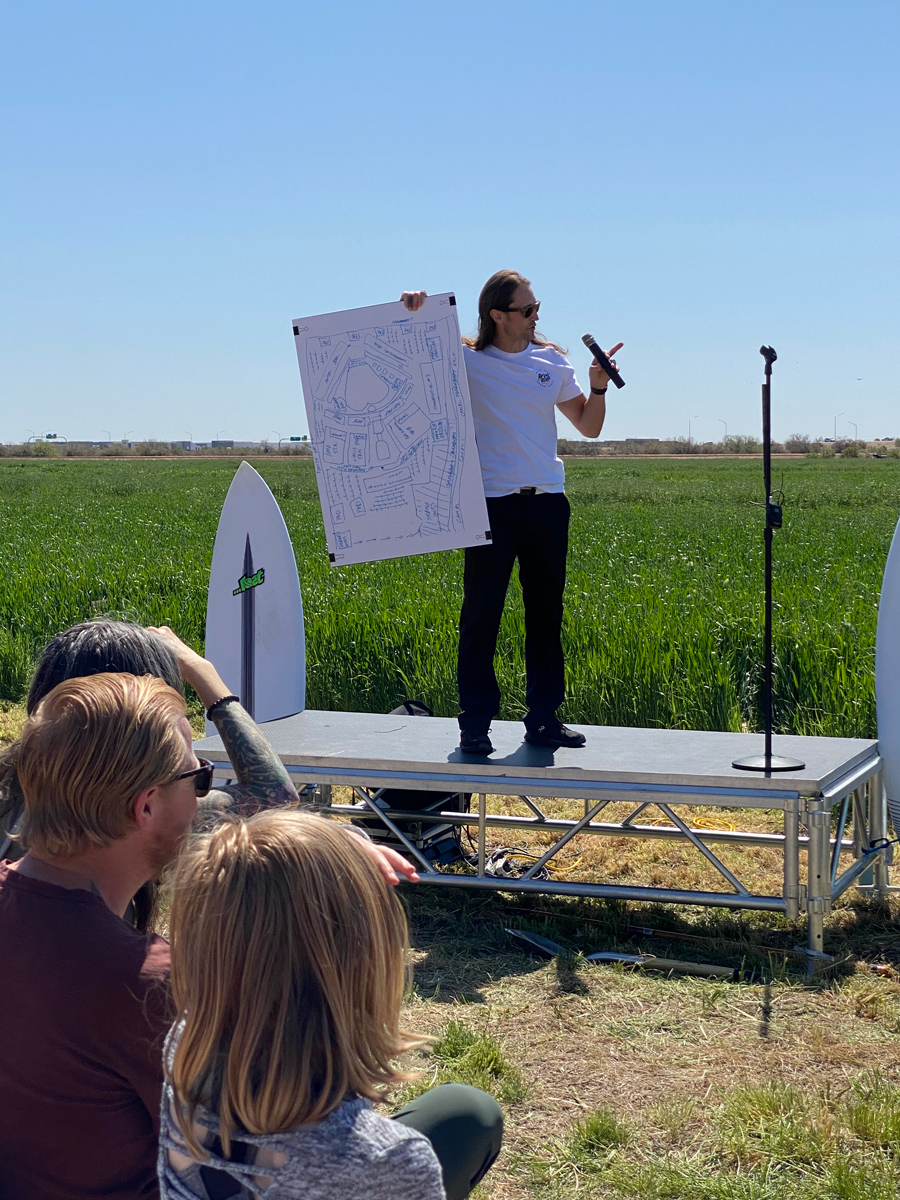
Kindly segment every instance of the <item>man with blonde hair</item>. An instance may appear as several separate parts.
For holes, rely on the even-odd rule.
[[[110,673],[59,683],[30,717],[14,753],[25,806],[20,836],[27,852],[17,863],[0,866],[0,959],[5,966],[0,1008],[5,1036],[0,1062],[0,1196],[52,1200],[81,1196],[154,1197],[161,1039],[168,1022],[168,945],[161,937],[139,933],[121,919],[138,887],[159,875],[191,827],[199,797],[209,790],[212,768],[195,757],[183,697],[159,678]]]

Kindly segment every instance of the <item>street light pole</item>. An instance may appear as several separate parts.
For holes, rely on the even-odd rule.
[[[689,425],[688,440],[689,446],[691,443],[691,431],[692,421],[699,418],[699,414],[695,414],[692,418],[689,419]]]
[[[839,417],[844,415],[843,411],[842,413],[836,414],[834,418],[834,424],[833,441],[837,442],[837,420]]]
[[[723,440],[727,439],[728,433],[727,422],[720,418],[718,423],[722,423],[724,427],[724,436]]]
[[[848,420],[848,423],[853,426],[854,430],[854,440],[857,441],[858,439],[858,427],[857,423],[852,421]]]

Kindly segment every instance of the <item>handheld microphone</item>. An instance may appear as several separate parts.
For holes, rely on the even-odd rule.
[[[582,340],[614,384],[620,389],[625,386],[625,382],[606,354],[600,348],[592,334],[588,333],[582,336]]]

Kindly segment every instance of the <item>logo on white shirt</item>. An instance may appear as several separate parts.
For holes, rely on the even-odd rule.
[[[552,386],[552,377],[550,372],[546,371],[537,371],[536,374],[538,382],[542,387],[546,388]]]

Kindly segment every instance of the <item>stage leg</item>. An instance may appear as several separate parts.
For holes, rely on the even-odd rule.
[[[829,863],[831,812],[825,811],[821,799],[808,801],[808,813],[807,824],[809,832],[808,853],[807,913],[808,917],[808,969],[810,974],[815,971],[817,963],[828,958],[824,951],[824,922],[831,906],[831,893]]]
[[[800,797],[790,797],[785,800],[784,823],[784,880],[783,895],[787,905],[786,914],[789,920],[795,920],[799,917],[800,909],[799,858]]]
[[[876,843],[886,838],[887,832],[887,820],[886,797],[883,773],[879,771],[869,782],[869,827],[870,843]],[[886,857],[884,853],[877,855],[873,870],[873,881],[876,894],[883,897],[887,895],[889,879]]]
[[[330,808],[332,801],[332,784],[318,784],[318,792],[315,803],[316,807],[320,809],[320,815],[327,819],[331,819],[331,813],[326,810]]]
[[[486,793],[479,793],[478,799],[479,809],[478,842],[478,875],[483,877],[485,873],[486,857],[486,851],[485,847],[486,835],[486,803],[487,797]]]

